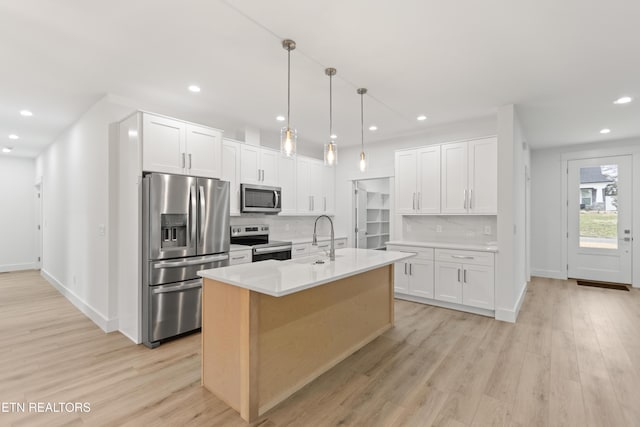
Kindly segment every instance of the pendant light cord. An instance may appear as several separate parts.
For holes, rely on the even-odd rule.
[[[364,121],[363,116],[364,118],[363,111],[363,99],[364,95],[362,92],[361,97],[361,142],[362,152],[364,152]]]
[[[290,57],[291,47],[287,48],[288,54],[288,77],[287,81],[288,93],[288,97],[287,104],[288,102],[287,117],[287,129],[290,129]]]
[[[330,135],[329,137],[331,143],[332,141],[333,134],[332,129],[332,81],[333,75],[330,75],[330,110],[329,108],[330,114]]]

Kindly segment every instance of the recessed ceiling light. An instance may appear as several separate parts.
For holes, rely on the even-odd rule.
[[[12,148],[8,147],[4,147],[2,150],[3,153],[10,153],[12,150]]]
[[[286,118],[284,116],[280,115],[276,117],[276,120],[279,121],[284,121]]]
[[[614,101],[614,104],[626,104],[631,102],[632,100],[632,98],[628,96],[623,96]]]
[[[29,117],[33,116],[33,113],[31,111],[27,110],[22,110],[21,109],[20,114],[25,117]]]
[[[192,92],[197,93],[201,92],[201,88],[199,86],[195,85],[190,85],[188,88],[188,90]]]
[[[417,120],[419,121],[423,121],[427,119],[427,116],[425,115],[419,115],[418,117],[417,115]]]
[[[602,134],[607,134],[611,132],[611,130],[607,128],[603,128],[605,129],[601,129],[600,132]]]
[[[374,131],[378,130],[378,127],[374,125],[370,126],[369,129],[370,131]]]
[[[10,139],[15,140],[19,139],[19,136],[15,134],[12,134],[8,135],[9,140]]]
[[[336,134],[332,134],[331,136],[330,134],[330,139],[334,140],[337,139],[337,135]]]

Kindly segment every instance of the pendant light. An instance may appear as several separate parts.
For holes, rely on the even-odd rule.
[[[326,68],[325,73],[329,78],[329,123],[329,141],[324,147],[324,159],[325,165],[330,166],[337,164],[337,145],[334,140],[335,136],[332,129],[332,78],[338,71],[334,68]]]
[[[296,43],[292,40],[286,39],[281,42],[283,47],[287,52],[287,67],[288,71],[287,84],[287,125],[281,129],[281,154],[282,154],[288,157],[294,156],[296,153],[297,131],[290,127],[290,76],[290,52],[296,48]]]
[[[357,92],[361,97],[361,149],[359,167],[361,172],[365,172],[367,165],[365,157],[364,146],[364,124],[363,101],[363,97],[367,92],[367,88],[357,88]]]

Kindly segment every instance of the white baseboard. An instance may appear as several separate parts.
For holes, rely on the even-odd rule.
[[[118,330],[118,319],[108,319],[105,317],[94,308],[79,297],[72,291],[65,286],[57,279],[47,272],[46,270],[42,269],[41,272],[42,277],[46,280],[64,296],[80,311],[84,314],[103,330],[106,333],[112,332]]]
[[[503,321],[511,323],[516,323],[517,318],[520,310],[525,298],[527,289],[528,283],[524,283],[522,289],[514,306],[512,309],[496,309],[495,314],[496,321],[497,320]]]
[[[459,304],[452,303],[441,301],[399,293],[395,293],[394,295],[396,299],[399,299],[414,302],[431,305],[454,310],[467,312],[469,313],[481,315],[494,318],[494,311],[490,310],[472,307]]]
[[[33,263],[28,263],[10,264],[0,265],[0,272],[10,272],[15,271],[30,270],[37,269],[38,267],[38,263],[36,262],[31,262]]]
[[[565,272],[554,270],[536,269],[532,269],[531,274],[533,276],[548,278],[564,280],[568,279],[567,278],[566,272]]]

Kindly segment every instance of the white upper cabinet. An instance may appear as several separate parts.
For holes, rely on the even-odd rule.
[[[278,185],[278,151],[242,143],[241,154],[241,183],[246,184],[253,184],[274,186]]]
[[[497,214],[497,142],[496,138],[486,138],[488,139],[477,140],[469,142],[468,154],[469,158],[469,212],[479,214]]]
[[[301,215],[320,214],[334,215],[335,211],[335,168],[324,166],[323,161],[302,156],[297,156],[296,161],[296,212]]]
[[[323,189],[324,167],[323,162],[314,159],[310,159],[308,164],[309,172],[309,178],[308,176],[309,183],[308,187],[311,200],[311,212],[320,214],[324,212],[324,194]]]
[[[222,136],[221,132],[210,128],[187,124],[186,130],[187,164],[190,174],[203,177],[218,178],[222,177],[222,158],[221,154],[222,146]]]
[[[310,190],[310,171],[309,171],[311,160],[297,155],[296,163],[297,161],[296,184],[296,198],[297,212],[301,214],[308,214],[312,213],[312,204]]]
[[[143,171],[191,175],[215,178],[220,178],[222,174],[222,131],[214,129],[190,124],[177,120],[145,113],[143,113],[143,132],[142,136],[143,156]]]
[[[440,156],[441,150],[439,145],[436,145],[417,149],[398,151],[395,158],[396,184],[395,192],[396,196],[396,213],[407,214],[435,214],[440,213]]]
[[[179,121],[147,114],[143,114],[143,157],[143,170],[146,171],[179,174],[183,174],[186,164],[186,124]]]
[[[323,166],[324,172],[324,178],[322,182],[323,186],[323,201],[322,199],[324,209],[323,213],[330,215],[334,215],[335,211],[335,167]]]
[[[441,175],[442,179],[441,188],[441,212],[453,214],[467,213],[468,189],[468,177],[467,156],[468,145],[466,141],[460,143],[446,144],[442,145],[441,164],[442,168]]]
[[[279,180],[278,185],[281,189],[282,205],[280,214],[286,215],[289,214],[295,214],[297,211],[296,176],[296,159],[292,157],[278,156],[278,174]]]
[[[221,179],[230,182],[230,215],[240,215],[240,148],[241,144],[235,141],[225,139],[223,142],[222,157],[222,175]]]

